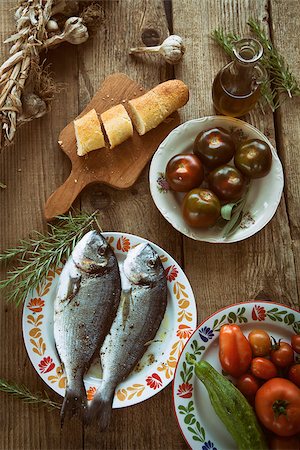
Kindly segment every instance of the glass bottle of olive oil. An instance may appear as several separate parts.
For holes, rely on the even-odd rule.
[[[266,77],[266,71],[259,61],[263,54],[263,48],[258,40],[251,38],[245,38],[235,42],[233,49],[234,60],[221,69],[216,76],[213,83],[212,92],[213,101],[215,109],[221,114],[235,117],[239,117],[249,112],[254,106],[259,99],[260,95],[260,86]]]

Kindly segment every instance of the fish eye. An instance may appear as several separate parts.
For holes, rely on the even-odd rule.
[[[150,267],[154,267],[156,263],[156,259],[152,258],[150,260],[149,258],[148,265]]]
[[[103,247],[99,247],[98,249],[98,253],[101,257],[102,256],[105,254],[105,248]]]

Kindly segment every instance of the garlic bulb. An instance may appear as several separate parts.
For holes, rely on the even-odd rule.
[[[33,119],[33,118],[37,118],[41,117],[46,114],[47,110],[47,106],[44,100],[43,100],[37,95],[33,93],[28,93],[30,94],[24,94],[22,97],[22,113],[19,118],[20,122],[24,121],[29,121]]]
[[[46,27],[47,31],[50,32],[57,32],[59,31],[59,27],[56,20],[52,19],[51,19],[47,22]]]
[[[89,36],[87,28],[83,23],[82,19],[78,17],[70,17],[65,23],[63,34],[63,40],[73,44],[80,44],[84,42],[88,39]]]
[[[165,39],[161,45],[152,47],[141,47],[131,48],[129,54],[141,53],[160,53],[169,64],[176,64],[180,62],[185,51],[185,48],[181,37],[177,35],[171,35]]]

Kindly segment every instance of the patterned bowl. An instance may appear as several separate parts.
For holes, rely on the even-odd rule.
[[[261,230],[271,219],[275,213],[282,195],[284,180],[282,166],[275,150],[268,139],[257,129],[251,125],[238,119],[222,116],[211,116],[188,121],[173,130],[158,148],[151,162],[149,177],[151,195],[157,207],[162,214],[172,225],[176,229],[192,239],[215,243],[229,243],[246,239]],[[169,187],[165,177],[165,169],[168,162],[173,156],[182,153],[192,153],[194,140],[200,132],[215,127],[221,127],[233,133],[237,140],[260,139],[266,142],[271,148],[273,157],[272,168],[266,177],[252,181],[250,187],[245,207],[245,213],[239,226],[231,236],[223,237],[223,227],[217,225],[208,229],[198,229],[190,227],[185,223],[181,211],[182,194],[175,194]]]
[[[256,301],[240,303],[223,308],[204,320],[190,338],[183,350],[177,363],[173,385],[173,396],[174,408],[178,424],[185,439],[192,450],[236,450],[237,446],[222,422],[214,411],[207,392],[204,386],[194,373],[194,367],[186,359],[186,353],[193,354],[197,361],[206,360],[221,374],[222,370],[218,357],[219,345],[219,334],[221,326],[227,323],[235,323],[239,325],[246,337],[252,329],[259,328],[265,330],[277,340],[281,337],[284,341],[289,342],[293,334],[300,332],[300,313],[284,305],[268,301]]]

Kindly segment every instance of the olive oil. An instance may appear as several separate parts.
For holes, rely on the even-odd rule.
[[[222,114],[235,117],[239,117],[249,112],[255,105],[260,97],[260,86],[266,75],[265,70],[259,62],[263,54],[263,49],[261,45],[256,39],[241,39],[235,43],[233,50],[235,60],[228,64],[219,71],[214,80],[212,90],[212,94],[214,106],[217,111]]]

